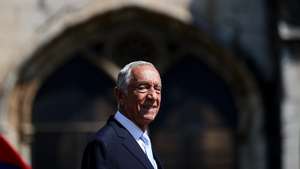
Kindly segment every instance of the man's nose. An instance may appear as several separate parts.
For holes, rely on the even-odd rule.
[[[154,88],[150,88],[148,91],[147,96],[149,99],[154,99],[158,98],[158,94],[159,95],[155,89]]]

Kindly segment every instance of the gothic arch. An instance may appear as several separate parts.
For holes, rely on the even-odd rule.
[[[132,60],[142,59],[150,61],[157,65],[163,75],[173,64],[180,62],[180,60],[188,55],[193,55],[203,62],[207,63],[218,74],[226,81],[232,90],[239,112],[240,112],[238,130],[241,136],[245,136],[249,135],[249,129],[254,123],[253,118],[261,117],[262,110],[260,93],[256,85],[254,78],[247,68],[243,61],[238,59],[229,52],[220,47],[204,32],[198,29],[169,16],[164,15],[160,13],[138,7],[125,7],[91,17],[84,21],[66,29],[49,42],[41,46],[20,68],[17,74],[17,80],[10,99],[10,107],[8,111],[9,114],[17,114],[21,141],[28,148],[31,136],[34,132],[31,121],[32,104],[38,90],[45,80],[56,68],[72,58],[75,53],[80,53],[87,59],[109,75],[113,79],[121,66]],[[134,50],[132,44],[139,46],[138,50]]]

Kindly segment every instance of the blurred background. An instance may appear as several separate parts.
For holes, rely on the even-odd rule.
[[[128,62],[136,60],[145,60],[154,63],[160,70],[163,82],[162,105],[158,118],[151,126],[152,141],[162,160],[166,169],[299,169],[299,151],[300,71],[300,2],[296,0],[275,1],[267,0],[121,0],[11,0],[0,1],[0,132],[29,164],[35,169],[79,169],[84,147],[94,132],[103,126],[108,117],[116,111],[116,103],[112,92],[118,70]]]

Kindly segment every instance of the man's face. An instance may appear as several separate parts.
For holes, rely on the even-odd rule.
[[[145,129],[155,118],[158,112],[160,107],[161,97],[161,81],[160,76],[157,70],[153,67],[149,65],[142,65],[136,67],[132,69],[131,74],[131,78],[128,85],[128,90],[127,94],[121,94],[123,95],[119,100],[123,106],[123,113],[130,119],[137,124],[140,128]]]

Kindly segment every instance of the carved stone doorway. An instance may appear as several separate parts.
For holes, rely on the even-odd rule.
[[[41,87],[38,91],[33,103],[32,124],[35,128],[35,132],[32,139],[32,164],[33,168],[56,169],[79,168],[84,147],[88,140],[89,136],[102,126],[107,118],[115,111],[115,102],[112,94],[114,81],[97,67],[82,57],[74,57],[62,65],[46,79]]]
[[[60,169],[79,168],[81,151],[91,132],[97,130],[107,118],[109,114],[114,112],[116,107],[112,97],[112,90],[117,73],[121,66],[133,60],[144,60],[153,62],[159,69],[163,78],[163,106],[157,121],[152,127],[153,137],[153,142],[162,156],[167,168],[202,168],[206,169],[225,168],[239,168],[241,159],[246,157],[250,161],[265,160],[262,158],[256,159],[258,153],[263,155],[263,148],[258,151],[250,147],[255,145],[251,141],[261,137],[256,130],[260,130],[261,122],[253,122],[253,119],[260,120],[262,110],[259,93],[252,75],[242,61],[233,56],[211,40],[206,33],[176,19],[145,9],[134,7],[127,7],[92,17],[85,22],[68,28],[56,38],[39,49],[21,68],[16,90],[16,99],[14,103],[21,118],[21,129],[20,133],[24,146],[32,150],[31,155],[34,169],[47,167]],[[248,148],[253,156],[247,154]]]
[[[237,167],[236,151],[239,147],[236,143],[237,115],[238,115],[237,108],[235,104],[231,89],[222,78],[207,65],[202,62],[198,59],[187,56],[163,75],[164,86],[163,97],[163,104],[157,120],[153,125],[152,131],[153,141],[161,156],[165,161],[165,168],[182,169],[180,168],[191,169],[197,168],[206,169],[233,169]]]

